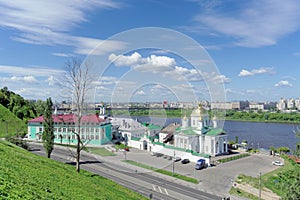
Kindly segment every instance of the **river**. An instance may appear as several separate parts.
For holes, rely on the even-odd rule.
[[[232,121],[225,121],[223,129],[225,130],[228,135],[228,140],[233,140],[234,142],[237,135],[240,143],[243,139],[247,140],[250,147],[259,148],[269,149],[270,146],[278,147],[283,146],[288,147],[292,150],[294,150],[298,138],[296,138],[293,130],[298,126],[293,124],[273,123],[250,122]],[[167,126],[169,124],[173,122],[181,123],[181,118],[169,118],[165,119],[161,118],[140,116],[136,117],[133,116],[132,118],[137,118],[141,122],[150,122],[154,124],[158,124],[163,126]]]

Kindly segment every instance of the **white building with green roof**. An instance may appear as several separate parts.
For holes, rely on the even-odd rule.
[[[227,136],[225,132],[222,128],[218,128],[218,122],[215,116],[211,121],[209,116],[205,110],[200,105],[198,108],[194,109],[189,118],[185,116],[182,119],[182,124],[181,126],[175,123],[170,125],[162,130],[159,134],[159,142],[154,142],[154,146],[153,151],[162,153],[168,155],[173,156],[174,154],[182,158],[189,158],[192,162],[196,162],[200,158],[204,158],[209,165],[210,161],[210,157],[218,155],[227,154],[228,150],[227,145]]]
[[[205,111],[200,105],[196,110],[195,108],[191,114],[190,120],[185,116],[182,120],[182,126],[176,129],[174,136],[174,146],[179,148],[188,149],[192,151],[192,152],[196,152],[200,154],[207,154],[213,156],[224,154],[228,153],[227,142],[227,136],[225,132],[222,128],[217,128],[217,121],[215,116],[211,122],[209,116]]]

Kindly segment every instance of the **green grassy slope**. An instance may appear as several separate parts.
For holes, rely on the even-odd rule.
[[[18,118],[6,108],[2,105],[0,103],[0,138],[4,137],[8,134],[9,135],[23,134],[27,132],[27,126],[25,122]]]
[[[74,167],[42,157],[33,154],[4,141],[0,141],[0,199],[109,199],[113,200],[122,199],[147,199],[142,196],[131,191],[121,186],[114,182],[102,177],[86,172],[82,170],[79,175],[76,173]]]

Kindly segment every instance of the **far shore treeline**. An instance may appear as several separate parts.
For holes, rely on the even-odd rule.
[[[250,110],[243,111],[233,110],[222,111],[220,110],[207,111],[207,114],[211,115],[215,115],[217,118],[222,119],[225,117],[225,120],[247,121],[258,122],[286,123],[300,123],[300,113],[292,112],[294,113],[282,113],[278,111],[272,111]],[[109,114],[116,116],[121,115],[128,116],[152,116],[161,117],[176,118],[180,118],[184,116],[188,116],[192,113],[192,109],[182,109],[172,108],[158,109],[136,108],[130,108],[128,109],[114,109],[108,110]]]

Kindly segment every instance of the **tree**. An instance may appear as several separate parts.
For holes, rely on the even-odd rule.
[[[80,61],[79,59],[74,58],[67,61],[66,64],[65,72],[63,76],[63,84],[66,93],[70,95],[70,97],[73,101],[74,108],[76,112],[75,127],[76,127],[74,131],[71,131],[75,134],[77,142],[75,160],[76,158],[76,170],[79,174],[80,170],[80,154],[85,145],[84,141],[81,134],[81,122],[84,111],[85,111],[88,97],[88,94],[91,89],[92,81],[93,80],[92,76],[91,65],[85,62]]]
[[[46,102],[41,100],[37,100],[35,104],[34,105],[35,114],[36,116],[40,116],[44,114],[45,113],[43,113],[46,107]]]
[[[52,102],[51,98],[48,98],[46,101],[46,108],[44,114],[44,123],[43,121],[44,130],[42,135],[43,145],[46,151],[48,159],[50,156],[53,150],[54,142],[54,137],[55,139],[54,133],[54,129],[52,113]]]
[[[294,151],[294,155],[298,157],[300,157],[300,141],[299,139],[296,144],[296,147]],[[300,130],[298,126],[295,131],[294,129],[293,131],[295,134],[296,138],[299,138],[300,139]]]
[[[290,149],[287,147],[282,146],[278,148],[277,147],[277,151],[280,153],[286,153],[290,152]]]

